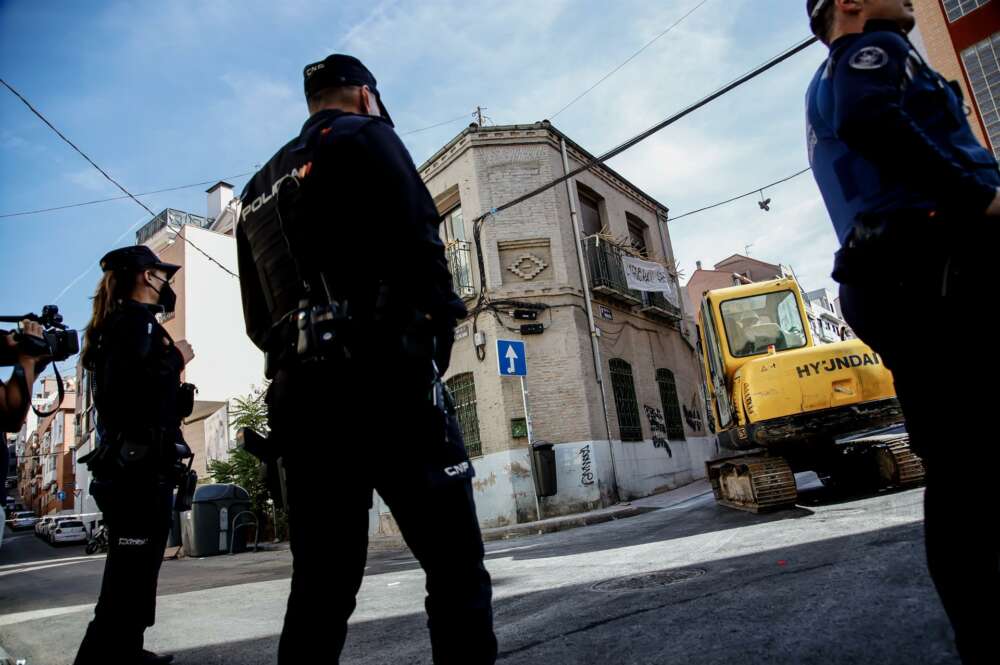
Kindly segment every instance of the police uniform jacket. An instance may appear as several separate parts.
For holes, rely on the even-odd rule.
[[[323,273],[336,301],[347,301],[351,317],[353,353],[356,359],[375,358],[382,354],[380,333],[393,334],[392,328],[405,327],[413,311],[430,325],[442,340],[451,341],[455,322],[467,312],[454,290],[439,230],[440,216],[410,156],[391,126],[381,118],[325,109],[310,116],[299,135],[279,150],[245,187],[236,235],[246,333],[259,348],[272,354],[288,344],[283,323],[305,294],[303,281],[309,281],[314,300],[324,298],[318,274]]]
[[[959,86],[948,82],[930,68],[894,22],[869,20],[862,33],[846,35],[831,43],[829,57],[814,76],[807,94],[807,134],[810,162],[840,242],[844,242],[859,218],[873,218],[910,211],[941,212],[972,217],[984,213],[1000,185],[1000,175],[995,157],[977,141],[970,128]]]

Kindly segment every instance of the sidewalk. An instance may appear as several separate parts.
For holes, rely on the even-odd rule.
[[[712,493],[708,480],[701,479],[681,487],[643,498],[621,503],[602,509],[482,530],[483,541],[494,541],[566,530],[630,517],[654,510],[670,508],[703,495]],[[369,550],[378,551],[403,548],[405,545],[400,536],[380,536],[369,538]]]

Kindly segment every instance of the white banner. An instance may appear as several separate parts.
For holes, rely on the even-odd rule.
[[[679,307],[679,302],[674,281],[665,267],[655,262],[645,261],[629,256],[621,256],[628,287],[639,291],[662,292],[673,305]]]
[[[228,459],[230,450],[229,439],[229,416],[227,403],[204,420],[205,440],[205,455],[207,461],[216,460],[224,461]]]

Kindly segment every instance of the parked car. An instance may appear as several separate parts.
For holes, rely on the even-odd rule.
[[[63,516],[46,516],[41,519],[45,522],[36,529],[36,534],[46,540],[50,540],[50,535],[54,528],[61,523],[70,520],[78,520],[77,516],[69,515],[65,515]]]
[[[32,528],[38,521],[38,518],[33,511],[20,511],[12,514],[8,522],[12,530],[16,530]]]
[[[55,518],[51,516],[43,516],[37,520],[37,521],[34,525],[34,532],[36,536],[43,537],[47,537],[46,530]]]
[[[55,545],[63,543],[74,543],[86,542],[88,539],[86,528],[82,521],[70,519],[60,521],[50,528],[48,539],[51,545]]]

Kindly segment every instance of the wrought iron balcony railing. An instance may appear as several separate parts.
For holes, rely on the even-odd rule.
[[[449,270],[453,276],[454,288],[457,294],[463,298],[470,298],[475,296],[476,292],[473,281],[471,265],[471,250],[470,243],[465,241],[453,241],[446,246],[446,254]]]
[[[592,291],[633,304],[642,304],[642,292],[628,288],[624,268],[622,262],[622,252],[620,248],[606,241],[602,242],[596,237],[586,238],[584,243]]]

